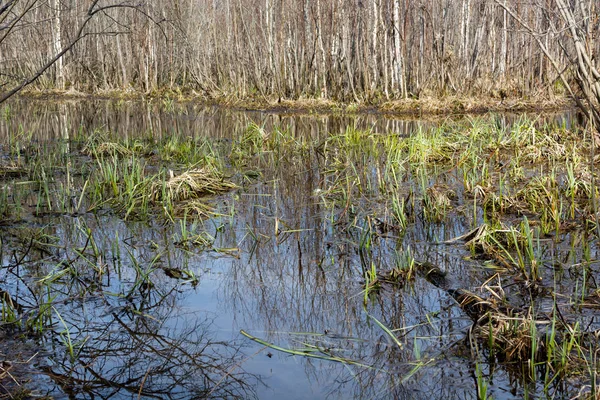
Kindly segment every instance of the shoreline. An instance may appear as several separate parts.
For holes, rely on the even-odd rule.
[[[196,93],[184,94],[172,91],[168,92],[143,93],[124,90],[104,91],[89,93],[75,91],[37,90],[28,90],[15,95],[13,99],[44,101],[108,100],[121,101],[143,101],[147,102],[160,101],[182,103],[194,103],[207,106],[216,106],[243,111],[257,111],[288,114],[379,114],[392,117],[406,116],[404,117],[479,115],[489,113],[551,112],[571,109],[576,107],[575,101],[566,97],[557,97],[532,100],[528,98],[511,98],[499,99],[486,96],[479,98],[462,96],[431,97],[416,99],[387,100],[376,103],[370,102],[358,102],[348,103],[319,98],[281,99],[256,98],[248,97],[243,99],[223,97],[204,96]]]

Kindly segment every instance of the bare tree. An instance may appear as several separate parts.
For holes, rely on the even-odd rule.
[[[505,0],[495,0],[515,21],[531,35],[543,53],[553,66],[558,76],[585,116],[592,122],[600,134],[600,74],[594,58],[595,51],[591,26],[598,17],[595,2],[586,2],[582,0],[575,0],[568,2],[561,0],[552,0],[558,12],[551,12],[547,3],[541,3],[537,5],[545,11],[548,29],[544,31],[539,31],[514,9],[508,7]],[[561,54],[553,53],[549,47],[547,38],[551,36],[556,39],[560,47]],[[577,84],[577,88],[572,85]]]
[[[564,69],[572,61],[587,68],[578,72],[582,80],[592,83],[595,78],[593,55],[599,51],[599,43],[590,40],[600,34],[596,1],[535,0],[528,2],[517,0],[314,0],[97,0],[0,0],[0,87],[19,90],[35,81],[35,88],[72,88],[83,91],[133,89],[148,92],[164,88],[195,91],[205,96],[236,99],[255,96],[264,99],[323,97],[343,101],[372,101],[447,94],[500,97],[553,92],[553,82],[562,76],[579,92],[574,69]]]
[[[120,25],[113,13],[117,10],[129,9],[142,13],[145,18],[151,19],[148,8],[139,2],[127,1],[93,0],[75,22],[75,31],[64,44],[62,39],[61,16],[63,12],[64,3],[59,0],[53,0],[49,2],[41,0],[9,0],[4,4],[0,3],[0,33],[0,47],[20,32],[33,28],[39,31],[43,31],[40,23],[29,20],[32,14],[39,13],[44,8],[51,12],[50,21],[50,28],[52,39],[50,56],[43,60],[41,64],[24,74],[15,86],[0,96],[0,103],[5,101],[24,88],[37,80],[48,70],[53,66],[56,66],[56,84],[62,88],[64,84],[64,71],[63,56],[74,48],[76,44],[89,35],[108,34],[113,32],[95,31],[88,28],[92,21],[99,18],[107,18]]]

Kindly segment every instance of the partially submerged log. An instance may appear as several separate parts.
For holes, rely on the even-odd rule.
[[[500,361],[507,362],[527,362],[533,359],[536,362],[561,362],[561,351],[566,352],[569,356],[569,361],[578,360],[582,356],[576,352],[575,347],[596,346],[599,331],[583,331],[578,324],[565,321],[557,306],[551,315],[540,313],[536,314],[531,307],[524,309],[514,307],[504,302],[493,299],[486,299],[466,289],[460,287],[454,279],[431,263],[417,263],[417,273],[433,285],[445,291],[457,302],[463,312],[472,320],[473,324],[469,330],[468,340],[474,340],[488,350]],[[564,350],[556,350],[562,348],[564,343]],[[579,346],[572,346],[575,342]]]
[[[465,313],[476,323],[482,324],[482,318],[486,318],[490,313],[494,313],[509,316],[513,316],[518,313],[510,307],[504,304],[497,304],[461,287],[436,266],[428,262],[417,263],[417,267],[420,274],[429,282],[435,286],[446,291],[458,304]]]

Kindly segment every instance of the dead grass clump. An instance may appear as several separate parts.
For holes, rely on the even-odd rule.
[[[536,318],[530,310],[519,313],[504,313],[493,310],[472,327],[470,337],[472,345],[477,344],[487,349],[494,358],[512,368],[518,373],[528,372],[529,378],[533,378],[535,372],[534,367],[543,366],[550,368],[551,374],[569,374],[573,380],[588,372],[589,360],[586,355],[590,351],[597,348],[597,339],[596,332],[585,332],[580,329],[578,324],[555,320],[548,316]]]
[[[201,219],[208,218],[215,215],[215,208],[209,204],[207,204],[197,199],[193,199],[185,202],[181,207],[177,207],[175,211],[175,216],[178,217],[188,216],[192,217],[195,216]]]
[[[465,246],[478,256],[487,259],[493,260],[498,263],[504,268],[510,269],[514,268],[514,261],[507,256],[507,251],[514,249],[515,245],[520,243],[524,240],[522,234],[513,228],[505,226],[501,222],[499,226],[493,227],[487,224],[483,224],[467,233],[444,242],[447,244],[455,243],[459,241],[463,241]]]
[[[446,185],[437,184],[427,188],[426,193],[432,201],[435,208],[441,208],[446,209],[450,207],[453,199],[456,199],[456,194],[453,189]]]
[[[118,143],[110,142],[101,142],[103,143],[91,144],[88,143],[82,150],[82,153],[86,155],[93,156],[97,157],[105,155],[116,155],[125,156],[132,155],[135,153],[126,147]]]
[[[176,176],[170,171],[170,178],[164,182],[156,184],[153,189],[153,200],[164,200],[166,197],[175,202],[192,199],[196,199],[201,197],[225,192],[237,188],[235,184],[225,180],[223,175],[218,171],[213,168],[203,168],[190,170]]]
[[[449,96],[441,97],[432,92],[422,92],[418,99],[408,99],[387,101],[380,105],[380,111],[390,113],[408,113],[443,114],[482,113],[492,111],[502,112],[513,111],[546,110],[562,109],[572,104],[568,98],[541,99],[537,96],[531,100],[523,100],[522,96],[516,93],[509,93],[505,90],[499,91],[494,90],[483,95],[479,94],[470,96]],[[484,85],[489,88],[489,84]]]
[[[325,98],[303,98],[292,101],[284,100],[270,106],[273,108],[281,108],[303,110],[326,111],[331,111],[342,106],[338,103],[333,101]]]
[[[82,154],[95,157],[106,156],[129,156],[146,152],[142,142],[136,141],[131,142],[127,140],[122,142],[115,142],[111,140],[112,138],[109,132],[99,132],[95,131],[87,138],[86,142],[81,151]]]
[[[431,263],[418,264],[421,275],[432,284],[445,290],[458,304],[464,313],[468,315],[473,322],[468,337],[472,350],[478,353],[478,348],[487,350],[490,356],[521,373],[526,372],[533,378],[537,366],[551,367],[552,373],[558,374],[566,372],[576,375],[582,373],[578,368],[587,362],[585,352],[592,347],[596,347],[598,337],[596,331],[582,331],[577,322],[567,322],[559,311],[553,315],[537,314],[533,311],[533,303],[529,307],[515,308],[506,302],[503,288],[500,284],[491,286],[486,283],[481,287],[492,295],[483,297],[467,290],[455,287],[452,279]],[[468,236],[479,236],[481,232],[471,232]]]
[[[532,317],[532,312],[513,308],[504,301],[502,297],[503,289],[496,285],[494,290],[485,283],[484,287],[493,295],[489,298],[485,298],[462,288],[453,288],[456,283],[437,267],[427,262],[419,265],[419,272],[426,280],[436,286],[445,290],[458,304],[463,311],[474,322],[470,332],[470,339],[486,348],[502,361],[519,363],[526,362],[531,359],[544,361],[549,359],[545,351],[547,339],[543,328],[547,327],[551,323],[549,319],[538,320]],[[470,236],[482,234],[473,231]]]
[[[438,223],[443,221],[450,211],[452,204],[452,200],[456,198],[456,194],[452,189],[445,185],[436,184],[426,189],[425,195],[423,198],[423,205],[426,218],[430,221]]]
[[[547,320],[537,320],[529,316],[514,316],[490,311],[488,315],[487,323],[476,324],[471,333],[473,337],[484,344],[501,362],[516,363],[527,363],[530,359],[535,362],[546,361],[549,359],[546,350],[546,339],[542,329],[551,322]]]
[[[501,214],[513,213],[518,215],[524,213],[528,210],[527,205],[520,200],[513,196],[506,194],[499,195],[493,192],[487,192],[483,197],[483,205],[484,209],[489,210],[495,210]]]
[[[96,155],[113,155],[115,154],[123,156],[126,155],[132,155],[133,151],[120,144],[111,142],[105,142],[99,144],[96,148]]]

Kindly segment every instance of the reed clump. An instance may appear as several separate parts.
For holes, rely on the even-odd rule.
[[[152,201],[160,201],[166,198],[174,202],[200,198],[201,197],[223,193],[237,188],[237,185],[230,181],[226,180],[223,174],[214,168],[208,167],[188,170],[176,175],[169,169],[169,178],[163,182],[155,182],[152,189]]]
[[[83,149],[84,154],[92,155],[97,156],[113,155],[126,156],[130,156],[134,154],[134,152],[126,147],[118,143],[110,142],[102,142],[97,145],[94,149]]]

